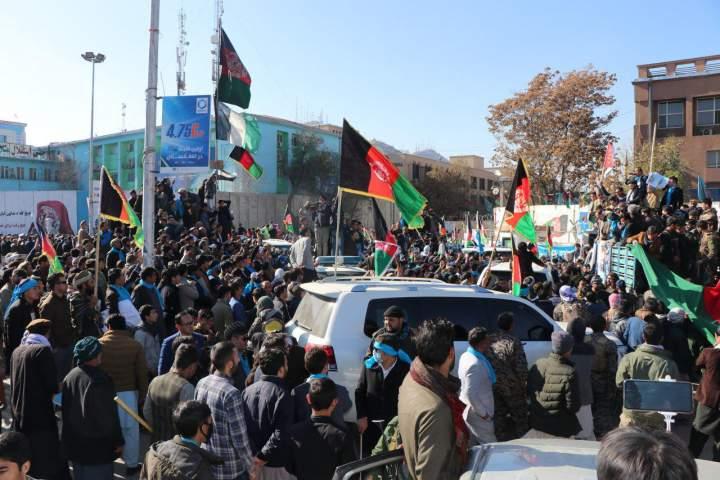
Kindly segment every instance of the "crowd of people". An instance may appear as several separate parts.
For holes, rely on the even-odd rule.
[[[147,267],[126,225],[102,221],[94,234],[84,221],[77,234],[51,237],[63,271],[51,273],[51,263],[34,235],[0,237],[3,264],[0,308],[3,313],[4,366],[11,386],[9,397],[15,435],[0,437],[0,461],[9,460],[22,474],[46,480],[71,478],[80,479],[112,479],[114,460],[122,456],[128,474],[150,479],[198,478],[330,479],[336,467],[358,458],[402,445],[411,478],[423,479],[457,478],[467,462],[469,448],[480,443],[526,438],[620,439],[623,434],[637,445],[654,441],[676,446],[677,440],[654,433],[648,438],[637,428],[664,431],[661,415],[622,410],[622,386],[625,379],[673,379],[699,381],[698,406],[686,452],[677,453],[678,463],[699,455],[709,437],[714,436],[714,459],[720,460],[720,382],[715,371],[720,360],[720,328],[716,346],[708,346],[681,309],[668,310],[650,291],[630,290],[614,273],[603,279],[594,274],[588,248],[579,245],[567,258],[540,259],[526,243],[517,245],[524,282],[523,295],[567,328],[552,333],[550,354],[529,367],[522,342],[512,335],[514,316],[508,312],[468,332],[468,350],[455,352],[455,326],[445,318],[407,319],[401,308],[392,306],[383,313],[384,326],[374,334],[364,358],[357,358],[361,377],[351,391],[328,378],[329,359],[322,347],[303,349],[284,329],[303,297],[302,283],[316,280],[314,257],[335,252],[335,205],[324,198],[299,210],[296,236],[272,224],[249,229],[235,223],[227,201],[214,201],[214,186],[207,181],[199,193],[173,192],[170,182],[159,182],[156,192],[156,260]],[[682,191],[673,179],[654,207],[648,206],[647,181],[640,170],[630,183],[630,192],[599,190],[593,194],[593,219],[597,239],[627,244],[635,241],[678,274],[705,284],[715,280],[720,244],[717,215],[710,202],[684,204]],[[392,226],[400,248],[390,275],[441,279],[448,283],[477,284],[489,254],[463,253],[446,238],[440,220],[429,211],[424,231],[410,231],[401,224]],[[346,219],[338,251],[365,256],[365,266],[372,265],[372,238],[359,221]],[[550,267],[554,282],[533,281],[532,263]],[[282,235],[294,241],[288,252],[273,249],[264,240]],[[608,472],[626,459],[612,447],[608,444]],[[143,456],[140,431],[150,429],[151,447]],[[498,279],[491,287],[506,291],[510,286]],[[141,200],[134,194],[130,204],[140,212]],[[357,416],[345,422],[353,406]]]

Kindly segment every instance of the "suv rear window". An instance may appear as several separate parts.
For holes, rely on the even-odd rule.
[[[473,327],[484,326],[490,331],[497,331],[496,319],[502,312],[510,312],[514,314],[514,325],[511,333],[523,341],[549,341],[553,326],[538,312],[522,302],[498,298],[482,297],[478,298],[438,297],[408,297],[370,300],[365,320],[364,333],[370,338],[374,332],[383,326],[383,312],[392,305],[400,307],[405,313],[405,318],[411,328],[415,328],[424,320],[436,317],[445,317],[455,325],[455,341],[466,341],[468,333]]]
[[[299,326],[307,330],[318,337],[324,337],[326,333],[332,311],[335,303],[335,299],[306,292],[299,305],[293,318]]]

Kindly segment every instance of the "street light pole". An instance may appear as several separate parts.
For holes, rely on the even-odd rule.
[[[146,91],[146,113],[145,142],[143,164],[143,188],[142,225],[145,237],[143,260],[144,266],[154,266],[155,254],[155,179],[157,170],[156,149],[156,121],[158,66],[159,32],[160,0],[151,0],[151,6],[148,68],[148,85]]]
[[[82,58],[92,64],[91,100],[90,136],[89,141],[88,168],[88,225],[91,230],[94,226],[94,221],[93,217],[94,209],[93,187],[94,155],[94,147],[93,143],[94,137],[94,100],[95,78],[95,65],[104,61],[106,57],[101,53],[96,53],[88,51],[81,55]]]

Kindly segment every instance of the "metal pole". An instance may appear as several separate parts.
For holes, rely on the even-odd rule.
[[[651,148],[650,157],[650,161],[649,170],[648,174],[653,172],[654,158],[654,150],[656,138],[657,123],[655,123],[653,129]]]
[[[342,204],[343,190],[338,187],[338,204],[336,212],[336,230],[334,260],[334,276],[337,277],[337,261],[339,249],[340,237],[340,226],[342,219],[342,215],[341,210]]]
[[[156,152],[156,120],[158,61],[160,0],[151,0],[151,8],[148,70],[148,86],[146,92],[146,117],[145,140],[143,167],[143,211],[142,225],[146,241],[144,247],[143,263],[146,267],[154,265],[155,245],[155,177],[157,169]]]
[[[88,163],[88,206],[89,210],[88,215],[88,225],[90,229],[94,228],[97,233],[98,228],[94,223],[93,213],[94,215],[94,190],[93,186],[94,174],[94,147],[93,143],[94,135],[94,97],[95,75],[95,61],[91,61],[92,67],[91,98],[91,114]]]

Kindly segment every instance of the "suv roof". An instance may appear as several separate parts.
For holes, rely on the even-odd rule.
[[[415,278],[393,277],[370,279],[362,277],[348,277],[344,278],[330,278],[317,282],[302,284],[302,288],[308,292],[325,297],[336,298],[342,293],[355,292],[364,292],[372,290],[403,292],[423,290],[434,290],[451,291],[455,293],[494,293],[489,290],[473,285],[463,285],[449,284],[436,279],[421,279]]]

